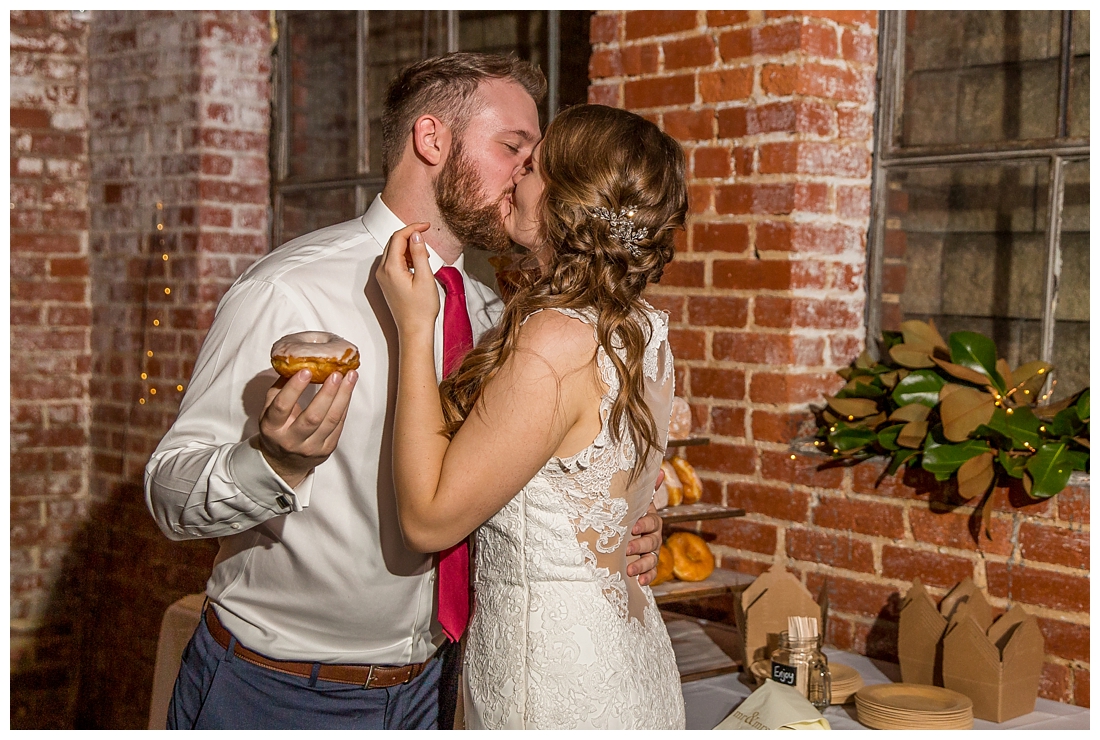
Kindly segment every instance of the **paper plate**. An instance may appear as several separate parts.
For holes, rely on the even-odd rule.
[[[940,715],[951,715],[972,712],[973,702],[963,694],[944,688],[919,684],[889,683],[864,687],[856,693],[856,702],[865,704],[874,709],[884,710],[889,713],[914,713]]]

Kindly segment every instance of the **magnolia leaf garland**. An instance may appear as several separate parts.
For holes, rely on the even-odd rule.
[[[998,474],[1020,479],[1031,498],[1046,499],[1065,488],[1073,470],[1089,470],[1090,403],[1088,387],[1055,404],[1039,405],[1046,400],[1042,395],[1054,368],[1044,361],[1027,362],[1013,370],[1003,358],[997,358],[995,343],[980,333],[965,331],[953,332],[945,342],[932,322],[904,321],[899,332],[883,331],[884,360],[876,361],[865,351],[849,366],[837,371],[848,383],[818,411],[819,425],[814,444],[829,454],[853,462],[879,457],[890,457],[887,474],[895,474],[906,467],[921,467],[941,481],[954,481],[961,499],[977,500],[989,493]]]

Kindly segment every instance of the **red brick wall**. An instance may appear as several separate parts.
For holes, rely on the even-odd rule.
[[[13,622],[12,726],[124,728],[145,726],[159,623],[165,607],[181,595],[202,590],[217,546],[213,542],[169,543],[156,528],[143,502],[142,470],[152,450],[171,423],[218,300],[235,277],[268,248],[268,136],[270,109],[270,33],[267,12],[92,11],[89,23],[79,25],[70,84],[75,99],[53,105],[82,111],[73,151],[80,166],[71,194],[76,237],[43,222],[64,203],[54,176],[27,179],[27,206],[13,211],[13,236],[17,218],[26,219],[27,257],[42,260],[36,275],[51,290],[29,292],[13,318],[34,326],[13,327],[13,338],[49,351],[38,362],[60,363],[72,353],[72,392],[80,405],[51,401],[38,380],[13,382],[13,442],[17,423],[29,427],[24,490],[35,492],[18,514],[26,519],[37,505],[36,528],[13,529],[13,557],[19,552],[19,586],[26,624]],[[44,60],[25,71],[13,65],[12,91],[40,86],[50,95],[60,74]],[[58,637],[38,627],[60,621],[70,655],[57,649]],[[49,127],[28,112],[25,127],[33,139]],[[41,16],[62,28],[73,23],[67,11]],[[72,266],[53,256],[65,249],[74,251]],[[35,47],[58,54],[52,37]],[[77,473],[58,467],[75,455]],[[18,139],[13,96],[13,152]],[[82,313],[57,302],[79,302]],[[58,425],[70,406],[68,427]],[[16,551],[17,535],[28,543]],[[34,231],[50,233],[34,241]]]
[[[12,727],[20,727],[33,715],[71,712],[76,697],[72,666],[79,660],[76,619],[79,603],[66,585],[68,551],[79,538],[81,524],[88,511],[89,376],[91,371],[88,224],[88,187],[87,26],[72,20],[68,12],[14,11],[10,12],[11,52],[10,122],[11,192],[10,272],[11,376],[11,518],[10,522]],[[14,693],[16,676],[29,688],[18,700]]]
[[[691,215],[677,257],[651,299],[670,313],[678,392],[692,403],[697,431],[710,435],[712,444],[687,450],[704,479],[706,499],[747,509],[748,517],[706,524],[722,567],[757,574],[777,562],[799,574],[814,593],[828,580],[831,611],[828,638],[836,646],[882,657],[895,658],[898,598],[916,576],[939,594],[967,575],[986,588],[997,608],[1018,602],[1039,616],[1049,653],[1040,693],[1061,701],[1088,705],[1088,486],[1071,488],[1049,503],[1031,504],[1017,491],[997,489],[992,541],[975,542],[973,507],[956,505],[918,476],[874,484],[882,468],[868,462],[851,469],[821,468],[823,457],[800,453],[790,442],[813,427],[808,407],[844,383],[835,373],[863,349],[866,255],[875,97],[877,14],[871,11],[601,11],[593,18],[590,101],[623,107],[646,115],[682,142],[690,162]]]

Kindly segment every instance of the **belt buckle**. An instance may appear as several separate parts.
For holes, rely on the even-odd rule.
[[[375,671],[376,666],[373,664],[369,666],[368,675],[363,685],[363,689],[368,689],[372,688],[371,685]]]

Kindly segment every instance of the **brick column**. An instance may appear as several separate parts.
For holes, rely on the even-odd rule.
[[[145,506],[142,488],[143,465],[173,420],[216,305],[233,279],[268,249],[267,224],[271,38],[267,12],[167,11],[96,12],[92,26],[91,55],[93,300],[95,304],[91,489],[94,505],[90,547],[97,586],[85,601],[95,615],[85,625],[87,647],[78,724],[97,727],[128,727],[145,725],[157,633],[164,608],[182,594],[203,590],[217,545],[214,541],[171,543],[157,530]]]
[[[88,511],[88,455],[91,304],[89,300],[88,203],[87,27],[65,11],[12,11],[10,16],[11,230],[10,234],[11,414],[10,541],[11,679],[25,681],[28,691],[12,696],[10,724],[13,729],[71,716],[75,698],[74,665],[80,661],[75,599],[65,554],[79,538],[80,523]]]
[[[269,247],[267,226],[271,40],[268,12],[166,11],[91,11],[89,19],[74,22],[72,12],[12,12],[12,616],[12,727],[140,728],[146,725],[155,647],[163,608],[183,594],[203,590],[217,543],[171,543],[158,532],[143,503],[143,465],[171,422],[218,301],[232,280]]]
[[[967,575],[986,588],[998,611],[1018,602],[1039,616],[1048,649],[1040,695],[1068,702],[1088,704],[1088,485],[1069,488],[1054,500],[1036,505],[1015,489],[998,488],[994,495],[993,540],[974,538],[975,503],[957,502],[916,474],[878,482],[883,466],[865,463],[850,469],[821,467],[825,456],[800,454],[790,441],[813,430],[809,407],[844,384],[834,372],[858,355],[864,342],[866,238],[869,218],[878,13],[871,11],[682,11],[602,11],[592,18],[589,101],[631,109],[651,119],[683,144],[689,160],[690,216],[676,259],[650,299],[671,314],[670,340],[677,360],[677,392],[692,404],[696,431],[711,437],[711,445],[686,449],[705,482],[704,499],[747,509],[748,517],[703,524],[722,567],[756,574],[776,563],[797,572],[814,594],[828,581],[831,612],[827,638],[834,646],[896,660],[897,606],[910,581],[917,576],[938,596]]]

